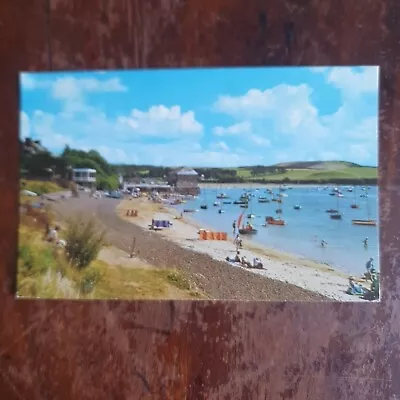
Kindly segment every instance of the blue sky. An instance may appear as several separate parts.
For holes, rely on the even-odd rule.
[[[351,161],[365,165],[377,165],[378,95],[378,67],[317,67],[311,68],[252,68],[106,71],[71,73],[21,73],[20,136],[38,139],[54,153],[60,153],[66,144],[74,148],[98,150],[109,162],[139,164],[205,166],[233,166],[262,164],[267,165],[288,161],[335,160]]]

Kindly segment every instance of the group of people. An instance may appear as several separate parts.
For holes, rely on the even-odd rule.
[[[240,252],[238,249],[234,258],[230,258],[229,256],[226,257],[226,261],[231,262],[239,263],[240,265],[244,267],[249,268],[264,269],[263,264],[261,260],[257,257],[253,258],[253,263],[249,262],[246,257],[247,256],[240,256]]]
[[[379,274],[376,270],[374,266],[374,258],[370,257],[366,264],[366,271],[363,276],[364,281],[370,281],[370,289],[368,289],[362,285],[356,282],[355,278],[352,276],[349,277],[349,287],[347,291],[348,294],[357,295],[365,295],[370,294],[374,299],[379,297]]]
[[[248,268],[252,268],[263,269],[263,264],[260,258],[256,257],[253,258],[253,262],[251,264],[251,262],[247,260],[246,256],[242,256],[240,255],[240,251],[243,247],[243,245],[242,240],[238,231],[236,231],[236,221],[233,221],[232,227],[233,227],[234,240],[235,250],[236,248],[236,253],[234,258],[230,258],[229,256],[226,257],[226,261],[231,262],[237,263],[244,267]]]

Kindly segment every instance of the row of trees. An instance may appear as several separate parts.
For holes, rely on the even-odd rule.
[[[98,189],[114,190],[118,188],[119,184],[116,168],[110,164],[95,150],[86,151],[71,149],[68,145],[59,156],[53,154],[37,142],[26,138],[24,142],[20,142],[21,148],[20,159],[21,175],[28,178],[41,179],[61,178],[71,180],[72,168],[92,168],[96,170],[97,186]]]

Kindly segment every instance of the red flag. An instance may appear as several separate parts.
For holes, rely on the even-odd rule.
[[[237,225],[239,229],[240,227],[240,226],[244,213],[245,212],[242,212],[239,217],[237,221]]]

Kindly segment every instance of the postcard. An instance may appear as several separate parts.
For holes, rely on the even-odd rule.
[[[379,67],[335,67],[181,69],[38,73],[20,73],[20,211],[17,296],[31,298],[105,299],[319,301],[369,302],[379,300],[378,127]]]

